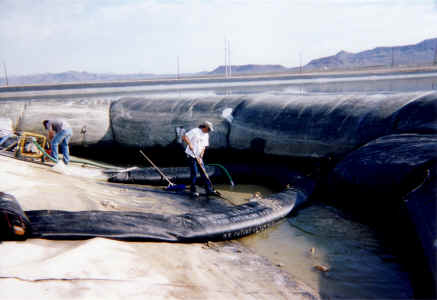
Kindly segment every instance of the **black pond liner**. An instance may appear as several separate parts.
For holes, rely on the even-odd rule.
[[[26,214],[16,200],[14,196],[1,192],[0,193],[0,240],[22,240],[26,239],[30,230],[30,222]]]
[[[223,206],[220,210],[207,213],[203,212],[197,212],[174,215],[157,214],[144,212],[102,211],[81,211],[77,212],[54,210],[41,210],[23,211],[18,202],[12,195],[0,193],[0,213],[2,240],[22,240],[28,238],[40,238],[65,240],[86,239],[96,237],[102,237],[120,240],[133,241],[194,242],[216,240],[227,240],[237,238],[263,230],[289,214],[295,206],[305,202],[312,190],[314,185],[310,179],[301,176],[296,179],[306,185],[301,188],[295,186],[286,188],[283,192],[277,193],[263,199],[255,198],[245,204],[234,206]],[[149,174],[153,177],[148,183],[158,179],[148,168],[143,170],[130,171],[127,182],[135,182],[133,174],[142,174],[140,179],[145,180],[144,174]],[[186,177],[185,168],[174,168],[174,172]],[[5,214],[16,227],[5,221]],[[19,230],[17,235],[17,226],[22,228],[24,232]]]

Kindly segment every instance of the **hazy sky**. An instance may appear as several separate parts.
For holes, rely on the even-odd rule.
[[[6,61],[10,74],[24,74],[73,70],[95,72],[130,73],[142,72],[151,73],[176,73],[176,56],[181,56],[181,72],[194,72],[212,69],[224,62],[224,37],[231,39],[232,64],[281,64],[289,67],[299,65],[299,52],[303,53],[304,62],[323,56],[331,55],[343,49],[354,52],[385,45],[398,45],[415,43],[428,38],[437,37],[437,0],[107,0],[0,0],[0,60]]]

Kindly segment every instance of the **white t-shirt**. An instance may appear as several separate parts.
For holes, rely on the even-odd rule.
[[[194,128],[189,131],[185,134],[190,141],[196,156],[200,158],[200,155],[205,148],[209,146],[209,133],[205,133],[199,128]],[[195,156],[189,147],[188,145],[185,152],[185,153],[191,156],[191,157],[195,157]]]

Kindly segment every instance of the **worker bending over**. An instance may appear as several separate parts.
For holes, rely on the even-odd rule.
[[[69,147],[68,143],[72,135],[72,130],[70,125],[66,121],[62,120],[44,120],[43,123],[44,128],[48,131],[48,139],[51,144],[51,156],[58,162],[58,148],[60,144],[60,149],[63,156],[63,162],[67,165],[70,159],[69,152]]]
[[[185,134],[182,138],[187,145],[185,152],[187,156],[190,169],[190,179],[191,183],[190,190],[194,197],[198,197],[200,195],[196,190],[196,183],[198,171],[198,163],[203,165],[203,158],[206,149],[209,145],[209,132],[214,131],[212,122],[205,121],[197,128],[192,129]],[[208,180],[203,172],[201,172],[201,176],[205,183],[205,188],[208,196],[218,194],[213,189],[209,180]]]

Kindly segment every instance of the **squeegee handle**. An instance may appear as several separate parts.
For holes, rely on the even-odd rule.
[[[209,182],[211,185],[212,187],[213,185],[213,184],[208,174],[205,169],[203,164],[200,159],[196,156],[195,157],[200,167],[206,178]]]
[[[146,159],[158,173],[170,184],[168,185],[174,185],[166,175],[161,171],[159,167],[158,167],[144,154],[142,150],[139,151]]]

